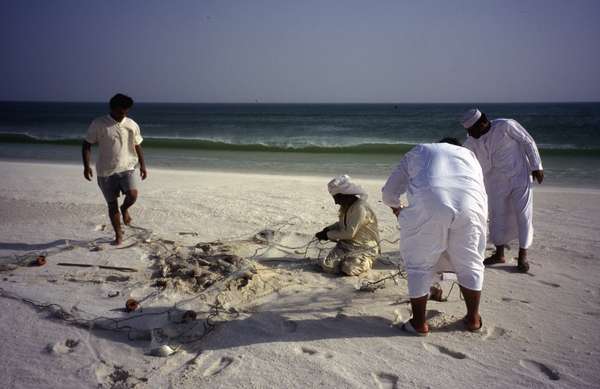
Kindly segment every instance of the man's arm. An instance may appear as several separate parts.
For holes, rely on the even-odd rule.
[[[140,168],[140,175],[143,181],[147,178],[147,174],[145,162],[143,152],[141,145],[137,144],[139,145],[134,146],[138,157]]]
[[[541,184],[544,177],[541,159],[538,149],[535,142],[528,132],[517,122],[512,120],[511,120],[507,128],[507,132],[510,137],[518,142],[523,148],[527,157],[530,170],[533,177]]]
[[[349,240],[353,239],[359,229],[364,223],[366,221],[367,213],[365,209],[362,205],[356,202],[346,211],[345,222],[342,226],[341,222],[338,226],[338,229],[332,230],[328,230],[326,233],[326,237],[330,240]]]
[[[84,176],[89,182],[93,176],[93,171],[90,166],[91,152],[91,144],[88,142],[84,140],[82,146],[82,158],[84,169]]]
[[[400,196],[406,192],[409,180],[408,169],[408,160],[405,156],[390,176],[382,189],[382,199],[384,203],[391,208],[396,216],[398,215],[401,207]]]

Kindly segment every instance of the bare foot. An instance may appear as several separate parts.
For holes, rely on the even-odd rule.
[[[123,223],[126,225],[130,225],[132,219],[128,212],[128,209],[123,209],[125,208],[121,207],[121,211],[123,219]]]
[[[494,253],[494,254],[484,260],[484,265],[487,266],[500,263],[505,263],[506,261],[504,256],[501,256],[496,253]]]
[[[115,246],[118,246],[122,244],[123,242],[123,238],[122,234],[117,234],[114,241],[111,244]]]
[[[435,286],[431,286],[430,290],[429,299],[435,301],[441,302],[444,301],[443,296],[443,292],[442,288],[434,285]]]
[[[420,334],[428,334],[429,332],[429,326],[427,322],[425,322],[420,325],[416,325],[412,318],[409,321],[414,329]]]
[[[530,267],[528,261],[525,259],[518,259],[517,270],[522,273],[526,273],[528,272]]]
[[[463,322],[467,330],[471,332],[476,332],[481,330],[482,326],[482,320],[480,315],[477,315],[477,318],[475,318],[469,319],[466,315],[463,319]]]

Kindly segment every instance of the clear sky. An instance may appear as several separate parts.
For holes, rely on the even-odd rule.
[[[138,101],[175,102],[511,102],[544,101],[600,101],[600,1],[592,0],[403,1],[367,0],[362,1],[294,0],[187,1],[117,0],[90,1],[0,0],[0,100],[105,101],[117,90],[129,94]]]

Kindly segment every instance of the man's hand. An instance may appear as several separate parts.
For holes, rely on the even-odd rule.
[[[326,228],[321,231],[315,234],[315,237],[321,241],[325,241],[328,240],[327,233],[328,229]]]
[[[395,216],[398,217],[402,209],[406,207],[405,205],[401,205],[398,207],[390,207]]]
[[[543,182],[544,176],[543,170],[534,170],[536,171],[532,171],[532,175],[535,180],[540,184]]]
[[[140,175],[142,180],[145,180],[147,177],[147,171],[145,167],[140,167]]]
[[[86,180],[91,181],[91,179],[93,176],[93,171],[89,166],[85,166],[87,167],[84,167],[84,176]]]

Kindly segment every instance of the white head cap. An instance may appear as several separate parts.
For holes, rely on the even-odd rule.
[[[356,184],[351,181],[351,177],[347,175],[342,175],[334,178],[328,183],[328,189],[329,193],[333,196],[337,194],[355,195],[360,197],[365,200],[368,196],[364,190],[360,185]]]
[[[464,128],[467,129],[471,127],[481,118],[482,114],[478,109],[474,108],[469,110],[464,113],[462,117],[461,122]]]

